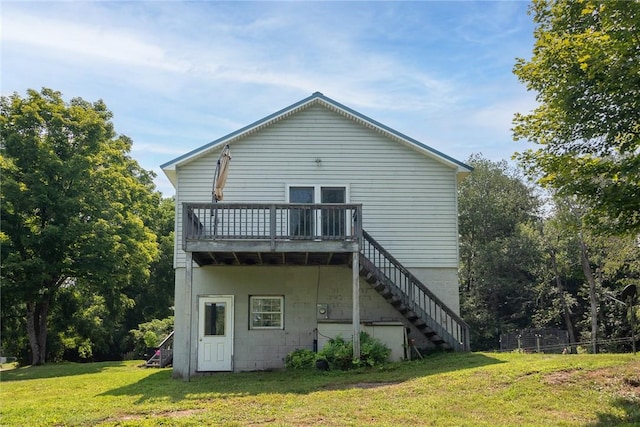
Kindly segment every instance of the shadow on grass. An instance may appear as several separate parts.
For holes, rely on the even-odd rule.
[[[640,425],[640,406],[638,402],[630,399],[622,398],[618,398],[613,402],[613,406],[623,410],[625,414],[618,415],[607,413],[598,413],[598,422],[590,425],[593,427],[624,426],[636,426]]]
[[[54,363],[37,366],[30,366],[20,367],[13,369],[5,370],[0,372],[0,381],[3,382],[17,381],[52,378],[73,376],[98,373],[110,368],[122,366],[123,362],[114,362],[75,363],[71,362]]]
[[[160,399],[174,401],[189,399],[196,400],[217,398],[221,399],[233,397],[275,393],[280,394],[305,394],[327,390],[358,388],[371,388],[388,385],[437,374],[475,368],[504,362],[482,354],[462,353],[442,353],[429,356],[422,360],[389,364],[384,366],[344,372],[339,371],[295,370],[264,372],[216,373],[209,375],[192,377],[190,382],[171,378],[172,370],[166,369],[150,375],[134,383],[105,392],[102,396],[137,396],[136,404]]]

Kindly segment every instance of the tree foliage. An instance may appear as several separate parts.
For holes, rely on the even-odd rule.
[[[40,92],[29,90],[24,98],[17,94],[2,98],[0,104],[0,135],[3,142],[1,156],[3,183],[1,205],[2,213],[2,257],[3,313],[6,301],[24,312],[33,364],[44,364],[47,352],[46,346],[50,311],[64,309],[60,289],[72,296],[76,290],[97,299],[92,306],[98,306],[110,313],[122,313],[132,303],[122,290],[137,283],[144,283],[149,278],[149,265],[157,255],[156,236],[150,226],[161,195],[153,190],[152,173],[144,170],[129,155],[132,143],[129,138],[116,134],[110,121],[112,114],[101,100],[91,103],[77,97],[66,103],[59,92],[43,88]],[[86,327],[95,328],[90,319],[96,317],[96,313],[84,313],[89,322]],[[104,346],[112,345],[106,332]]]
[[[526,86],[537,93],[538,107],[530,114],[516,114],[514,121],[514,139],[528,139],[540,146],[516,155],[530,175],[536,177],[542,185],[553,189],[563,196],[576,196],[582,204],[591,206],[586,219],[600,229],[619,233],[640,231],[640,2],[636,0],[607,1],[583,0],[534,0],[531,10],[536,27],[533,55],[529,62],[519,58],[513,71]]]
[[[556,328],[568,330],[571,342],[580,342],[592,351],[602,350],[617,351],[630,348],[628,338],[631,334],[627,308],[615,300],[624,287],[640,280],[640,242],[635,236],[594,233],[584,219],[584,214],[591,208],[579,203],[577,199],[554,195],[540,207],[543,194],[528,185],[521,176],[504,162],[491,162],[477,155],[467,161],[475,170],[459,186],[459,204],[461,315],[471,326],[471,345],[474,350],[498,349],[500,334],[532,328]],[[627,341],[602,344],[620,338]]]
[[[156,347],[173,331],[174,325],[174,316],[170,316],[163,319],[153,319],[148,322],[142,323],[135,329],[129,331],[131,338],[134,343],[133,350],[137,357],[149,357],[150,355],[144,353],[147,349]]]
[[[464,319],[470,324],[472,331],[472,348],[477,349],[495,348],[501,333],[529,325],[533,307],[533,285],[540,256],[538,247],[532,239],[525,226],[535,219],[539,203],[532,188],[528,187],[505,162],[492,162],[476,155],[467,160],[475,171],[459,185],[459,205],[461,312]]]
[[[597,351],[598,344],[614,339],[630,337],[630,324],[625,313],[626,307],[615,300],[625,286],[640,280],[640,248],[632,235],[614,236],[593,233],[583,220],[584,208],[572,200],[562,197],[553,197],[549,216],[545,218],[539,238],[546,249],[546,255],[537,287],[537,300],[533,323],[534,327],[557,327],[568,330],[572,342],[590,343],[591,351]],[[607,344],[607,349],[620,351],[623,347],[618,344]]]
[[[584,302],[577,299],[577,291],[583,283],[583,277],[580,270],[576,268],[579,257],[579,247],[575,230],[567,227],[561,216],[556,214],[545,219],[536,227],[534,236],[542,250],[542,256],[536,288],[536,308],[532,320],[532,325],[537,328],[551,327],[567,330],[571,342],[578,342],[576,324],[577,319],[582,318]]]
[[[157,236],[158,253],[149,267],[150,273],[148,280],[134,283],[127,292],[133,299],[135,304],[129,315],[129,326],[134,326],[152,319],[163,319],[173,315],[174,287],[175,279],[173,267],[174,243],[174,226],[175,202],[173,198],[163,198],[155,209],[154,219],[151,228]]]

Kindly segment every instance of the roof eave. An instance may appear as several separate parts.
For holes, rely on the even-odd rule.
[[[368,127],[409,146],[415,149],[423,154],[447,164],[453,168],[457,169],[458,173],[470,173],[474,168],[449,156],[435,149],[368,117],[317,92],[316,95],[324,101],[335,110],[349,116],[353,119]]]
[[[201,156],[205,155],[221,146],[228,144],[236,140],[244,137],[270,125],[272,123],[280,120],[304,108],[318,98],[318,92],[296,103],[276,112],[261,119],[238,130],[226,135],[203,146],[199,147],[160,166],[164,170],[174,169],[179,166]]]
[[[456,169],[458,175],[465,175],[470,173],[473,168],[391,128],[325,96],[319,92],[315,92],[310,96],[238,130],[191,151],[160,166],[175,187],[177,183],[176,168],[206,154],[222,146],[244,137],[272,124],[301,110],[316,102],[322,102],[326,106],[337,112],[350,118],[372,129],[413,148],[425,155]]]

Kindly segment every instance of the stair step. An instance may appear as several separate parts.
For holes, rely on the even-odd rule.
[[[428,329],[428,325],[421,320],[423,319],[417,319],[417,321],[412,323],[414,324],[414,326],[419,330],[424,333],[424,329]]]
[[[378,280],[375,276],[371,274],[366,274],[364,278],[367,283],[372,284],[377,282]]]
[[[367,233],[363,233],[368,249],[360,253],[359,275],[405,318],[419,330],[421,334],[438,346],[445,349],[457,348],[457,343],[448,344],[445,339],[454,338],[446,331],[442,331],[444,338],[436,333],[429,325],[440,331],[439,321],[414,302],[408,302],[415,295],[420,298],[431,298],[424,304],[435,304],[438,308],[441,305],[422,283],[417,279],[372,238]],[[364,254],[372,254],[371,258]],[[386,276],[387,272],[392,276]]]
[[[372,284],[375,290],[379,291],[384,290],[385,286],[385,284],[384,283],[380,281],[376,281],[375,284]]]
[[[391,300],[394,296],[394,295],[390,288],[385,286],[383,289],[378,291],[381,296],[388,300]]]

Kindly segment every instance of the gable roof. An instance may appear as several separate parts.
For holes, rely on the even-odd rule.
[[[238,130],[211,142],[187,153],[161,165],[162,169],[175,187],[176,183],[176,167],[186,164],[195,159],[205,155],[225,145],[245,137],[283,119],[311,106],[320,105],[357,122],[362,125],[410,147],[421,153],[455,169],[464,176],[471,172],[473,168],[449,156],[374,120],[326,96],[319,92],[315,92],[310,96]]]

